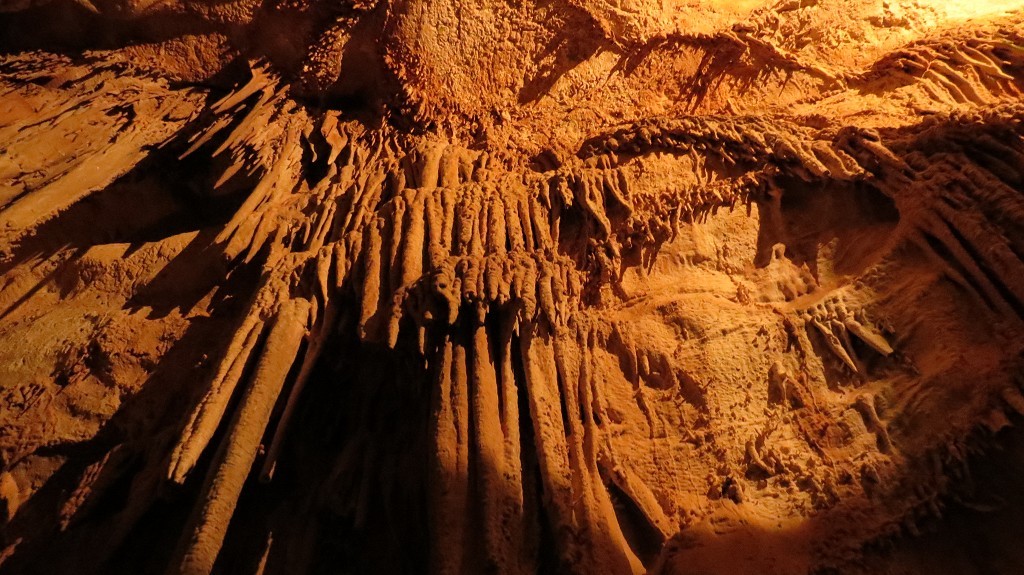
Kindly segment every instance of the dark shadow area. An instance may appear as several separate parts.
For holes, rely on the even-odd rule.
[[[219,172],[213,163],[193,157],[180,160],[176,158],[180,145],[170,145],[164,148],[151,150],[149,155],[127,173],[103,190],[88,195],[51,219],[42,224],[22,240],[0,266],[0,275],[36,257],[44,257],[69,248],[86,249],[93,245],[117,243],[139,244],[161,240],[174,235],[200,230],[226,222],[242,202],[254,182],[238,185],[215,195],[208,192]],[[177,141],[185,142],[188,134],[182,134]]]
[[[424,573],[428,564],[426,476],[432,379],[407,330],[394,350],[357,340],[354,320],[343,319],[328,341],[300,400],[270,484],[261,485],[251,479],[232,522],[217,569],[224,573],[239,573],[238,566],[264,556],[266,573]],[[267,428],[274,433],[275,421]]]
[[[893,199],[867,184],[851,184],[843,182],[826,182],[808,183],[794,177],[778,178],[776,189],[758,203],[759,226],[754,266],[765,267],[771,260],[774,246],[780,243],[785,245],[785,256],[798,266],[806,264],[815,278],[819,279],[819,257],[822,246],[836,239],[835,250],[829,255],[831,271],[839,275],[853,275],[861,272],[880,258],[899,220],[899,214]]]
[[[299,403],[271,482],[260,484],[258,476],[265,457],[258,455],[231,521],[214,573],[416,574],[429,572],[431,555],[430,479],[432,395],[437,393],[436,376],[417,348],[414,329],[403,333],[395,349],[357,340],[355,319],[343,319],[328,341]],[[162,574],[176,559],[173,552],[200,495],[198,489],[211,464],[207,453],[183,488],[161,488],[164,459],[152,457],[167,450],[180,432],[180,420],[195,401],[176,402],[170,389],[159,390],[151,381],[150,411],[172,405],[150,429],[164,433],[134,436],[152,443],[112,485],[145,484],[103,497],[107,511],[90,513],[62,535],[32,539],[42,543],[18,553],[9,573]],[[564,564],[566,537],[585,537],[552,528],[554,517],[542,484],[522,358],[514,351],[511,366],[518,396],[523,494],[490,494],[496,497],[523,497],[524,549],[538,573],[564,573],[580,567]],[[495,518],[481,516],[483,462],[471,441],[468,483],[470,487],[465,548],[441,548],[440,552],[467,553],[469,563],[485,568],[483,525]],[[612,495],[627,521],[625,528],[645,560],[653,560],[661,543],[643,523],[632,524],[629,497]],[[63,561],[73,561],[87,542],[96,545],[96,557],[74,569]],[[432,334],[465,343],[473,331],[462,321],[445,334]],[[264,438],[264,445],[276,431],[280,409],[289,391],[286,385]],[[587,544],[605,550],[616,544],[596,532]],[[499,336],[497,314],[488,320],[492,337]],[[182,350],[195,345],[198,332],[182,339]],[[77,463],[65,473],[70,480],[84,465]],[[518,337],[512,335],[510,349],[520,350]],[[41,559],[45,548],[55,552],[53,558]],[[593,558],[579,557],[580,565],[589,565]],[[50,500],[60,491],[54,484]],[[470,437],[479,432],[470,424]]]
[[[1014,413],[1010,418],[1010,425],[995,433],[979,430],[976,438],[980,448],[962,462],[950,462],[962,471],[950,473],[955,479],[951,484],[951,494],[939,502],[941,517],[930,516],[920,521],[914,533],[905,530],[901,537],[870,553],[866,562],[869,571],[883,575],[909,574],[1008,575],[1019,573],[1024,565],[1024,549],[1019,542],[1020,527],[1024,521],[1024,493],[1020,488],[1020,479],[1024,473],[1024,418]]]
[[[162,573],[176,542],[189,508],[160,497],[159,490],[166,473],[167,455],[179,437],[187,415],[205,392],[201,383],[207,381],[216,365],[201,362],[210,341],[225,341],[238,306],[216,309],[210,319],[194,319],[185,334],[164,356],[155,371],[139,387],[139,391],[127,399],[94,437],[84,442],[38,448],[33,454],[60,454],[67,460],[23,506],[5,532],[8,541],[24,539],[0,569],[0,573],[23,575],[134,573]],[[95,479],[74,513],[69,516],[62,512],[86,472],[96,473]],[[198,484],[193,477],[177,496],[191,501],[196,497]],[[53,517],[65,517],[65,529],[53,521]]]
[[[865,541],[848,540],[856,530],[845,530],[841,524],[863,513],[847,502],[791,527],[770,530],[757,525],[723,524],[713,530],[689,528],[672,537],[651,573],[657,575],[678,575],[698,573],[716,575],[762,571],[769,564],[779,573],[810,573],[816,575],[871,574],[888,575],[1015,575],[1024,563],[1024,548],[1019,543],[1019,528],[1024,511],[1024,496],[1018,486],[1024,470],[1024,418],[1013,414],[1011,425],[994,434],[978,428],[970,440],[974,454],[963,460],[938,455],[946,462],[940,472],[949,480],[947,493],[936,495],[934,504],[921,500],[919,509],[910,509],[902,527],[886,535]],[[906,472],[913,482],[935,471],[926,461],[908,462]],[[940,509],[941,517],[933,513]]]
[[[245,285],[243,279],[252,280],[253,265],[237,269],[224,259],[220,249],[214,242],[219,229],[233,214],[249,192],[254,182],[233,183],[216,194],[206,193],[217,174],[215,165],[190,158],[177,160],[174,146],[153,151],[132,170],[105,189],[87,196],[40,226],[22,240],[0,266],[0,276],[35,261],[41,262],[64,252],[55,268],[2,313],[5,317],[52,281],[64,293],[80,283],[75,264],[91,247],[107,244],[128,244],[125,259],[148,243],[161,241],[180,234],[198,232],[188,245],[147,283],[137,287],[128,307],[134,310],[148,305],[154,309],[152,317],[162,317],[176,308],[186,312],[214,288],[223,299],[234,287]],[[232,280],[225,282],[231,271],[237,272]]]
[[[67,250],[72,251],[40,285],[56,279],[59,289],[70,289],[70,278],[61,278],[90,247],[108,243],[129,244],[127,258],[144,244],[188,232],[199,232],[149,283],[138,287],[124,309],[152,308],[151,320],[179,307],[183,313],[215,288],[207,316],[190,318],[188,328],[153,367],[151,373],[91,440],[41,447],[27,455],[60,456],[66,460],[22,508],[5,531],[8,540],[24,539],[0,571],[15,574],[163,573],[163,566],[169,560],[189,509],[163,494],[168,453],[180,436],[186,416],[199,401],[216,363],[210,350],[227,344],[237,317],[245,313],[260,266],[237,266],[225,261],[214,240],[219,225],[231,216],[247,191],[243,188],[222,196],[203,195],[201,179],[215,176],[203,162],[177,161],[173,146],[158,150],[107,189],[88,196],[43,225],[21,243],[2,271]],[[200,482],[194,477],[174,495],[185,500],[195,500]],[[94,478],[87,491],[75,491],[85,476]],[[59,517],[64,526],[54,525],[53,517]],[[81,500],[71,505],[70,496]]]
[[[72,55],[88,50],[114,49],[137,44],[162,41],[190,34],[202,34],[223,31],[224,27],[213,24],[196,15],[161,13],[130,18],[98,14],[71,0],[54,0],[17,12],[0,14],[0,54],[22,52],[39,49]]]
[[[646,567],[655,563],[665,541],[660,532],[651,523],[647,517],[632,499],[627,495],[612,481],[606,481],[604,486],[608,489],[616,516],[625,538],[632,550]]]
[[[557,21],[560,25],[559,30],[531,59],[534,63],[542,63],[537,72],[526,80],[518,95],[518,103],[525,104],[537,101],[546,94],[562,76],[580,64],[611,45],[600,25],[585,7],[580,7],[571,2],[560,5],[550,0],[542,1],[537,6],[543,10],[551,10],[546,16],[553,22]]]

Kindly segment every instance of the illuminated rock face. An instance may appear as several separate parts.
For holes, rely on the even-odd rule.
[[[0,4],[0,299],[0,573],[1019,573],[1024,561],[1013,527],[1024,509],[1021,380],[1024,309],[1024,15],[1017,1],[565,2],[82,2]]]

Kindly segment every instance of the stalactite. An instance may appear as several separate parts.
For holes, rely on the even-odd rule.
[[[429,505],[431,512],[431,570],[438,573],[459,573],[472,567],[467,556],[474,549],[465,543],[470,537],[468,521],[470,511],[469,458],[469,410],[464,348],[449,340],[444,343],[439,353],[436,385],[432,393],[430,498]]]
[[[287,302],[275,316],[264,346],[266,350],[255,367],[251,382],[246,389],[221,445],[205,484],[194,527],[187,534],[185,550],[178,571],[184,574],[210,573],[222,545],[234,510],[258,452],[260,443],[274,407],[306,331],[310,305],[307,301],[297,299]]]
[[[183,482],[186,476],[194,467],[196,462],[211,440],[225,415],[229,402],[258,343],[264,326],[256,312],[247,316],[229,345],[225,354],[205,396],[193,412],[181,440],[172,453],[168,476],[173,480],[179,483]]]

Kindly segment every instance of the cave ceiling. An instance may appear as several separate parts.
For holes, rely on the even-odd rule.
[[[1024,515],[1024,393],[1024,0],[516,0],[0,0],[0,574],[579,573],[583,574],[1024,573],[1024,554],[1017,538]]]

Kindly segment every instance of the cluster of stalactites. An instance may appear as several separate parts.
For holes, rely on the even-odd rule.
[[[620,543],[602,547],[618,573],[642,570],[622,538],[598,466],[597,417],[560,415],[601,404],[568,391],[597,395],[588,378],[586,313],[582,313],[587,285],[607,283],[621,266],[621,246],[645,248],[668,239],[659,225],[677,227],[721,206],[747,201],[762,180],[747,177],[662,198],[634,197],[622,170],[607,159],[571,164],[551,172],[520,176],[486,155],[436,140],[370,135],[332,112],[314,116],[294,109],[271,77],[257,69],[251,83],[212,106],[209,128],[198,133],[187,152],[230,156],[221,184],[241,172],[259,180],[218,238],[227,259],[263,259],[264,281],[223,356],[206,395],[194,411],[169,466],[170,478],[183,482],[213,438],[235,394],[242,396],[207,480],[203,499],[184,557],[185,571],[201,572],[213,565],[249,469],[254,465],[275,404],[286,387],[291,388],[262,464],[262,475],[270,478],[295,404],[329,335],[339,326],[340,308],[356,308],[358,337],[366,342],[398,346],[404,329],[411,329],[437,378],[440,398],[482,398],[467,413],[457,405],[438,402],[433,423],[437,437],[455,432],[454,443],[438,440],[435,485],[448,498],[466,481],[492,482],[490,475],[466,479],[459,469],[466,458],[445,459],[450,450],[489,450],[487,445],[469,442],[509,409],[519,390],[526,390],[544,491],[566,551],[604,539]],[[715,141],[709,134],[729,133],[729,121],[684,124],[667,137],[707,141],[689,151],[764,165],[782,155],[811,166],[819,178],[835,171],[855,177],[840,153],[794,147],[795,135],[741,153],[742,134]],[[650,510],[652,524],[665,526],[649,496],[605,455],[603,476]],[[505,443],[479,455],[492,464],[496,453],[522,449],[508,422],[502,429]],[[485,561],[513,565],[502,558],[526,548],[503,539]],[[496,379],[506,387],[501,411],[490,406]],[[478,326],[468,342],[450,335],[454,325]],[[500,342],[484,328],[487,317],[501,317]],[[521,484],[477,488],[524,494]],[[510,366],[515,354],[526,375],[515,377]],[[286,381],[295,362],[301,364],[294,381]],[[484,351],[505,348],[499,361]],[[493,526],[484,532],[506,533],[513,528]],[[474,434],[458,433],[460,426],[478,428]],[[566,430],[565,421],[591,430]],[[319,165],[321,177],[310,180]]]
[[[439,508],[455,505],[447,498],[468,496],[466,481],[481,482],[477,489],[521,494],[506,502],[515,510],[526,491],[513,466],[521,450],[518,421],[511,420],[513,397],[525,390],[538,457],[543,489],[566,554],[595,540],[618,540],[605,559],[619,571],[641,570],[621,536],[602,481],[614,481],[647,515],[653,526],[666,524],[642,488],[627,477],[598,439],[600,402],[587,357],[594,337],[586,319],[587,293],[616,279],[624,264],[623,252],[648,249],[674,237],[681,224],[698,220],[717,209],[764,199],[781,175],[815,183],[869,181],[904,205],[908,181],[935,191],[940,179],[913,165],[913,155],[868,130],[846,129],[833,133],[812,129],[785,118],[686,118],[645,122],[587,142],[576,159],[555,171],[522,174],[488,155],[439,140],[368,130],[334,112],[310,112],[294,102],[266,68],[254,67],[252,81],[209,107],[185,154],[204,154],[228,160],[211,193],[239,176],[256,182],[216,240],[226,259],[263,265],[263,279],[227,347],[168,464],[168,477],[180,483],[191,473],[225,419],[233,397],[240,398],[209,473],[182,563],[185,572],[208,572],[216,559],[241,490],[268,437],[260,476],[270,478],[298,399],[330,335],[342,325],[354,325],[362,342],[398,346],[408,332],[436,376],[437,400],[432,424],[438,442],[433,483]],[[691,158],[735,176],[688,188],[641,194],[631,189],[626,172],[630,159],[658,151]],[[492,539],[487,555],[437,569],[457,571],[480,561],[523,566],[531,561],[508,559],[527,548],[505,536],[528,524],[482,526]],[[469,457],[502,462],[508,473],[465,478]],[[885,355],[891,348],[854,323],[842,325]],[[469,520],[440,515],[465,539],[480,526]],[[988,170],[1009,186],[1020,171],[992,161]],[[495,445],[468,442],[491,428],[502,430]],[[842,344],[832,350],[855,372],[859,367]],[[286,396],[276,429],[266,436],[274,408]],[[1006,295],[990,279],[980,290],[990,297]],[[341,322],[342,309],[355,309],[355,322]],[[920,146],[924,140],[897,134],[899,138]],[[496,476],[515,484],[495,487]],[[818,328],[826,338],[843,336]],[[469,328],[473,337],[452,335]]]

